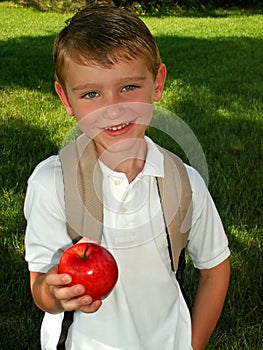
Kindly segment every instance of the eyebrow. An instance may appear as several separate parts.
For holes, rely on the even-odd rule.
[[[132,76],[130,77],[125,77],[119,80],[118,82],[120,85],[128,83],[137,82],[141,82],[145,80],[146,78],[146,76]],[[96,87],[97,83],[93,82],[95,83],[89,83],[81,85],[78,85],[72,88],[71,90],[74,92],[90,89],[92,89],[92,90]]]

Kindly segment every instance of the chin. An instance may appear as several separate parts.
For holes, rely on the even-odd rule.
[[[111,154],[118,154],[125,153],[123,154],[129,153],[129,158],[134,158],[134,156],[138,153],[138,149],[140,149],[145,143],[144,138],[130,138],[128,139],[121,139],[114,141],[102,144],[99,145],[95,140],[95,142],[97,145],[98,149],[103,149],[103,152],[98,152],[102,154],[101,155],[106,151],[107,151]]]

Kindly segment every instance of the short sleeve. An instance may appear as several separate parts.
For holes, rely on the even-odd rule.
[[[64,211],[63,184],[63,180],[60,162],[57,156],[52,156],[38,165],[32,174],[28,181],[28,185],[24,207],[24,213],[27,223],[25,238],[25,258],[28,263],[29,271],[46,272],[53,266],[58,264],[60,255],[64,249],[72,243],[67,233],[65,216]]]
[[[187,248],[189,254],[195,267],[199,269],[208,269],[217,266],[226,259],[231,254],[228,245],[228,240],[219,214],[213,200],[203,180],[197,171],[187,166],[187,170],[189,177],[193,193],[193,210],[192,225],[189,237]]]

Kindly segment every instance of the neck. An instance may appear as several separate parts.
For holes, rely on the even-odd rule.
[[[126,176],[129,182],[133,181],[136,176],[141,172],[144,166],[146,157],[147,149],[147,145],[144,139],[138,142],[135,147],[125,150],[120,151],[122,152],[113,152],[110,150],[105,150],[99,157],[102,162],[110,168],[115,171],[125,173]]]

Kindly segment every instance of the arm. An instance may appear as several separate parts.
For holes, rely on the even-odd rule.
[[[58,274],[57,269],[57,265],[49,270],[46,274],[38,272],[30,272],[30,283],[32,296],[36,305],[43,311],[51,313],[58,313],[66,311],[70,311],[78,309],[83,312],[90,313],[97,311],[101,305],[101,301],[97,300],[93,302],[90,296],[78,296],[83,293],[85,289],[82,285],[76,285],[68,288],[66,284],[70,283],[71,279],[70,275],[62,274]]]
[[[53,260],[56,252],[70,244],[70,239],[67,234],[66,227],[63,203],[64,194],[63,189],[63,178],[60,165],[57,157],[51,157],[38,165],[28,182],[28,187],[26,196],[24,209],[27,222],[27,226],[25,238],[26,258],[29,264],[29,268],[34,269],[41,267],[43,269],[53,261],[58,263],[58,256]],[[41,310],[51,313],[57,313],[79,309],[84,312],[94,312],[100,307],[101,301],[92,301],[89,296],[77,297],[84,292],[84,288],[81,284],[70,287],[66,287],[71,280],[70,275],[59,275],[55,266],[46,273],[34,272],[30,272],[30,283],[32,296],[36,304]],[[100,242],[85,237],[81,240],[90,241],[99,244]]]
[[[204,350],[215,327],[220,316],[224,303],[226,294],[228,289],[230,274],[230,268],[229,259],[227,259],[214,268],[204,270],[200,270],[200,278],[192,315],[192,346],[194,350]]]

